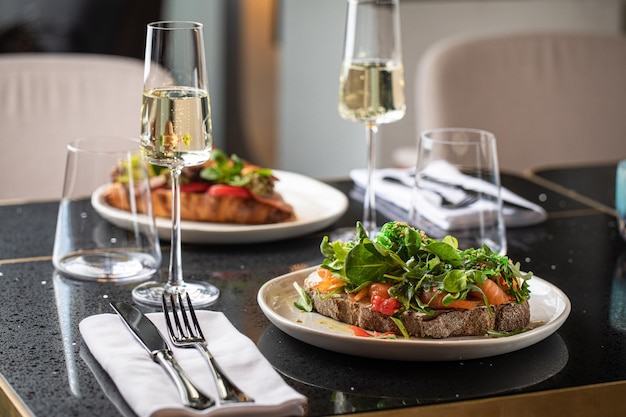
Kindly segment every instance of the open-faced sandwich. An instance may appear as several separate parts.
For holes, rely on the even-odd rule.
[[[222,150],[213,150],[211,157],[204,165],[184,167],[181,174],[181,219],[194,221],[245,224],[264,224],[284,222],[296,219],[293,209],[273,187],[278,179],[273,175],[271,170],[250,164],[233,155],[229,158]],[[171,217],[171,182],[168,168],[149,164],[148,169],[150,179],[152,205],[154,216]],[[112,172],[112,185],[104,194],[105,201],[110,205],[128,211],[130,204],[127,190],[129,175],[133,175],[136,167],[120,165]],[[131,162],[134,165],[143,163],[139,156]],[[145,207],[137,207],[142,212],[146,212]]]
[[[330,241],[326,235],[319,247],[325,258],[318,270],[306,278],[303,287],[293,284],[301,295],[295,306],[306,311],[313,311],[351,325],[356,335],[381,336],[396,335],[434,338],[438,339],[457,336],[477,336],[490,334],[507,335],[522,331],[530,325],[529,290],[527,280],[531,278],[531,273],[521,273],[519,265],[485,247],[476,249],[459,250],[455,238],[449,235],[440,241],[428,237],[425,233],[400,222],[391,222],[384,225],[374,240],[370,240],[362,225],[358,223],[355,241]]]

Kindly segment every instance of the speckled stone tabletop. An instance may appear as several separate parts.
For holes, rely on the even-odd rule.
[[[271,324],[261,311],[255,298],[262,283],[293,270],[318,264],[322,259],[319,249],[320,240],[335,227],[353,227],[360,214],[360,202],[351,199],[349,211],[333,227],[308,235],[282,241],[245,245],[183,245],[183,265],[186,278],[210,281],[221,289],[221,297],[211,309],[223,311],[238,329],[252,339],[289,385],[308,397],[307,415],[317,416],[402,408],[521,393],[528,393],[624,380],[626,375],[626,353],[626,299],[626,276],[623,268],[626,245],[619,237],[613,216],[576,199],[529,180],[512,176],[502,176],[504,185],[546,208],[550,219],[537,226],[508,230],[509,255],[522,263],[522,267],[560,287],[572,300],[572,311],[569,319],[559,331],[540,343],[516,352],[477,360],[442,362],[406,362],[377,360],[331,352],[308,345],[287,335]],[[0,374],[34,416],[133,416],[132,412],[106,374],[92,358],[78,331],[78,323],[87,316],[111,311],[109,304],[112,300],[132,302],[130,292],[135,283],[121,285],[75,281],[58,275],[52,266],[51,258],[58,204],[54,202],[0,205]],[[346,181],[331,183],[348,194],[353,187]],[[164,260],[169,255],[164,246]]]

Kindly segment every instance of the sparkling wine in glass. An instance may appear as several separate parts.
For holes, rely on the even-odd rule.
[[[398,0],[348,0],[346,27],[343,58],[341,69],[339,91],[339,113],[343,119],[364,123],[366,128],[367,164],[367,177],[364,203],[363,226],[372,238],[377,231],[374,184],[371,177],[376,166],[376,142],[379,124],[390,123],[400,120],[405,115],[404,71],[401,48]]]
[[[161,295],[178,291],[189,294],[194,306],[206,306],[214,302],[219,296],[219,290],[211,283],[186,281],[183,278],[181,252],[180,207],[180,178],[182,167],[202,164],[209,159],[212,142],[212,131],[208,83],[205,56],[202,24],[194,22],[172,21],[148,23],[146,47],[143,100],[141,112],[141,150],[147,162],[168,168],[170,173],[172,201],[172,222],[170,264],[167,282],[150,281],[133,288],[133,299],[141,303],[151,305],[161,305]]]

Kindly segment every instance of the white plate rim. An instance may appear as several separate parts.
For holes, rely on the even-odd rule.
[[[302,285],[304,278],[319,267],[315,266],[283,275],[266,282],[260,289],[257,295],[257,301],[261,309],[268,319],[281,330],[293,337],[306,343],[329,350],[352,355],[383,359],[418,361],[445,361],[483,358],[516,351],[539,342],[557,331],[566,320],[571,310],[571,302],[564,292],[544,279],[535,276],[528,282],[532,291],[534,287],[549,291],[558,306],[551,306],[543,301],[538,294],[533,298],[532,293],[529,301],[531,308],[531,321],[534,321],[533,312],[543,308],[550,315],[550,319],[543,324],[531,330],[512,336],[495,338],[489,337],[464,337],[444,339],[420,339],[416,338],[388,340],[360,337],[352,335],[345,324],[314,312],[305,313],[292,306],[292,315],[287,317],[279,312],[269,301],[273,288],[279,285],[291,286],[294,281]],[[295,318],[302,314],[309,314],[321,323],[333,323],[333,328],[345,326],[343,333],[325,331],[319,326],[311,326]],[[292,302],[298,298],[294,288],[293,293],[282,296],[282,303]]]
[[[279,170],[272,170],[274,175],[280,180],[276,183],[276,190],[281,193],[284,199],[293,206],[296,214],[296,220],[288,222],[259,225],[246,225],[226,224],[181,220],[181,238],[184,243],[221,243],[230,244],[266,242],[296,237],[317,231],[333,224],[347,211],[349,203],[347,196],[342,192],[329,185],[310,177],[291,172]],[[109,206],[102,197],[102,193],[110,185],[104,185],[96,190],[92,196],[92,203],[96,211],[106,219],[121,227],[128,228],[132,219],[131,213]],[[170,239],[171,223],[169,219],[156,217],[155,222],[160,238],[166,240]],[[146,225],[149,221],[148,216],[141,216],[140,221]]]

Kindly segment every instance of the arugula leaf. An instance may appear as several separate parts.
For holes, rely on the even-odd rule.
[[[451,304],[456,301],[461,300],[465,298],[466,293],[458,292],[456,293],[446,293],[442,299],[442,303],[447,306]]]
[[[466,289],[467,285],[467,279],[468,277],[466,271],[455,269],[448,272],[443,280],[443,289],[450,293],[457,293],[461,291]]]
[[[352,246],[350,242],[346,243],[339,241],[329,242],[328,237],[325,235],[320,245],[320,250],[325,257],[322,263],[322,267],[331,271],[337,277],[346,280],[344,268],[346,257]]]
[[[458,249],[458,241],[454,236],[446,235],[442,240],[442,242],[446,243],[451,246],[455,249]]]
[[[326,258],[335,257],[335,252],[333,246],[334,245],[330,243],[329,236],[325,235],[322,240],[320,244],[320,251],[322,255]]]
[[[405,327],[402,321],[398,317],[390,316],[391,320],[397,325],[404,338],[408,340],[409,336],[408,332]]]
[[[443,262],[449,263],[455,267],[461,266],[461,257],[459,251],[453,246],[445,242],[433,241],[426,245],[425,249],[430,252],[437,255]]]
[[[506,337],[522,333],[531,329],[521,327],[511,331],[504,331],[488,330],[487,334],[491,337]]]
[[[347,278],[353,285],[358,286],[366,282],[377,282],[395,263],[390,258],[387,251],[381,247],[379,251],[375,243],[368,239],[364,239],[363,243],[359,243],[348,252],[345,261],[345,273]]]
[[[294,306],[303,311],[308,312],[312,312],[313,308],[312,300],[306,292],[297,282],[293,282],[293,285],[299,295],[299,299],[294,302]]]
[[[340,241],[329,242],[328,236],[324,236],[324,237],[320,245],[320,250],[323,255],[327,258],[340,261],[341,262],[345,262],[346,257],[353,245]]]
[[[360,221],[358,221],[356,227],[356,240],[357,242],[361,242],[368,237],[367,231],[365,229],[363,225]]]

